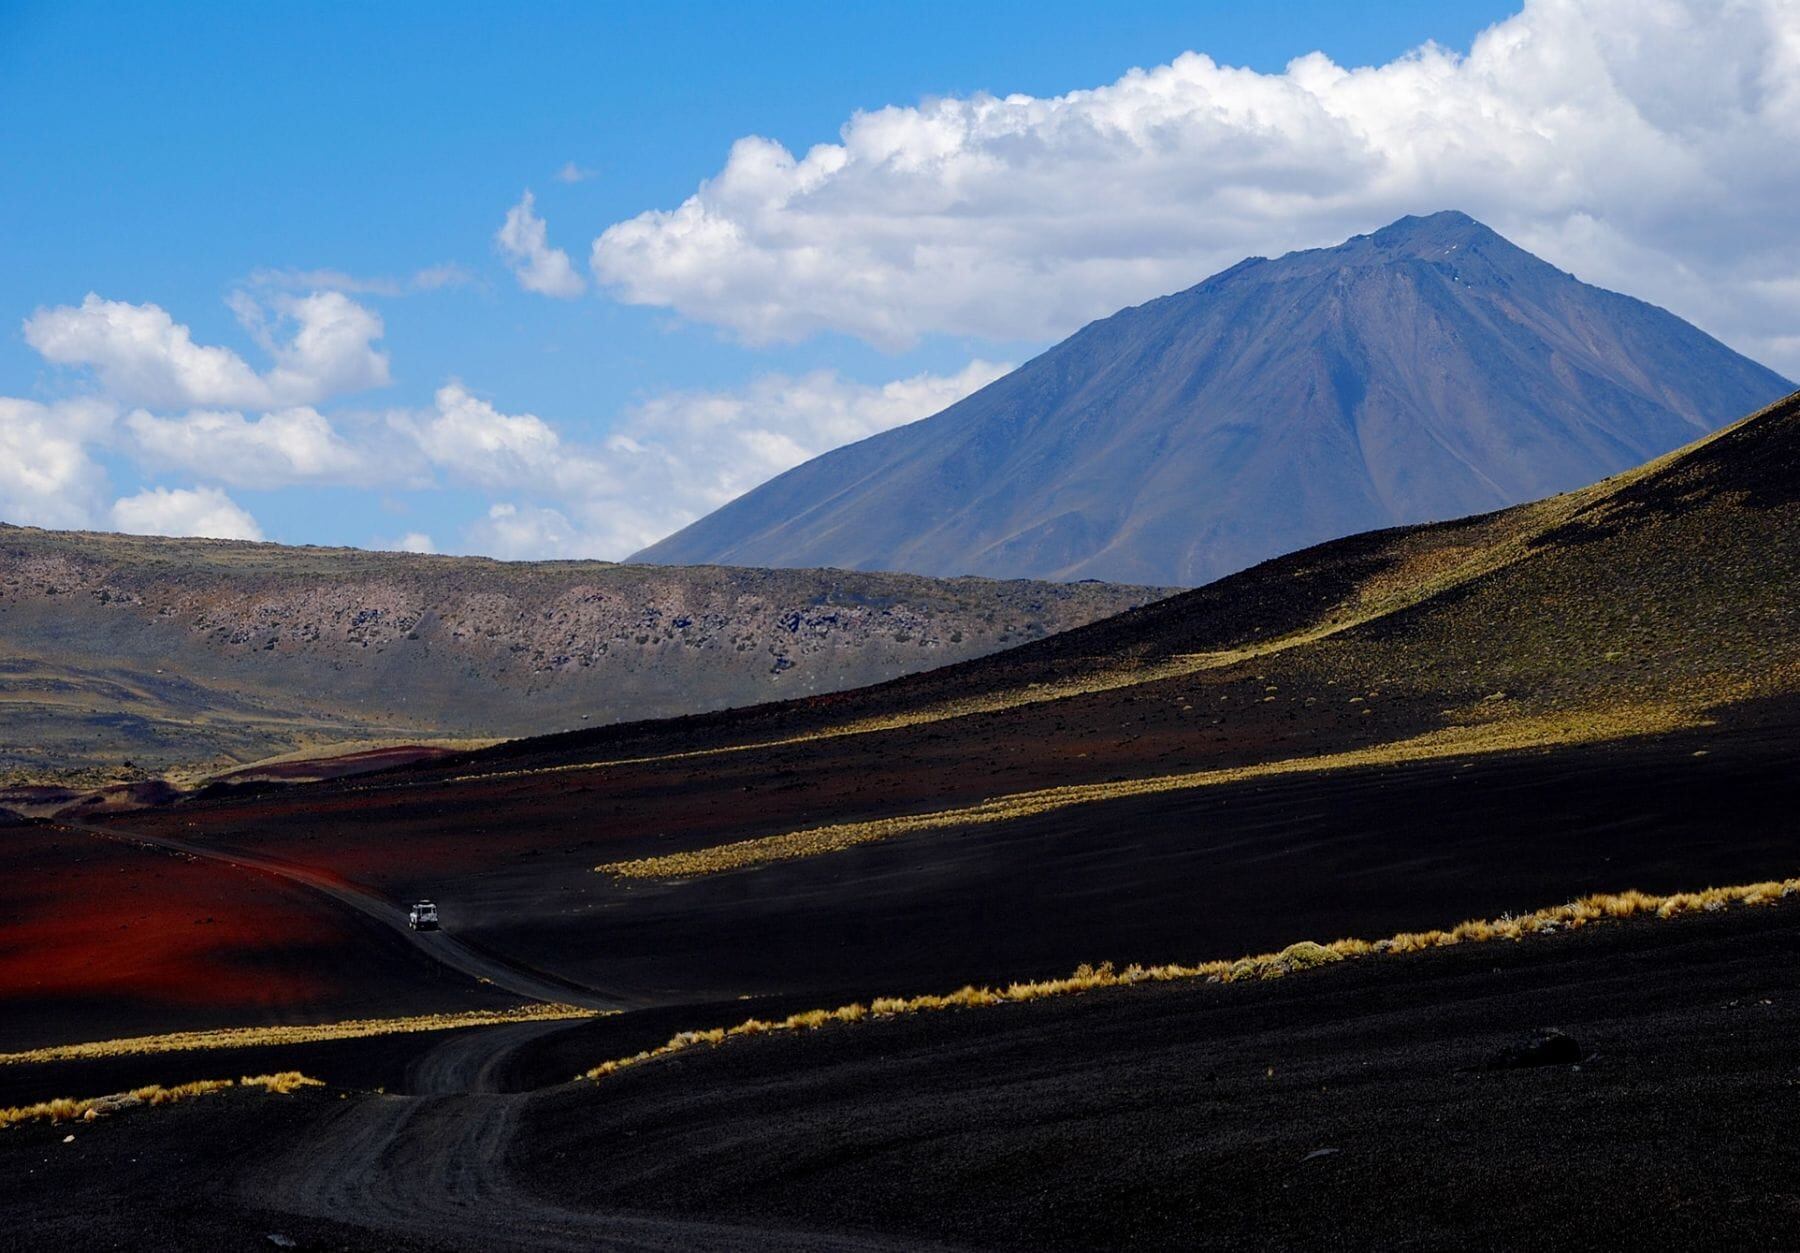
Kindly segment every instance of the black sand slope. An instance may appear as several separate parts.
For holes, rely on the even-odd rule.
[[[1506,1249],[1531,1244],[1785,1249],[1800,1218],[1800,1143],[1790,1133],[1800,1102],[1800,912],[1792,902],[1726,913],[1592,926],[1577,933],[1354,962],[1261,984],[1172,984],[742,1040],[589,1083],[558,1084],[524,1097],[440,1092],[471,1076],[458,1062],[408,1067],[389,1092],[317,1090],[266,1099],[237,1092],[68,1128],[39,1126],[0,1132],[0,1164],[9,1179],[0,1247],[383,1249],[793,1247]],[[548,1034],[536,1061],[543,1084],[573,1055],[592,1060],[636,1044],[629,1016]],[[408,1163],[442,1162],[445,1142],[490,1127],[504,1109],[504,1126],[423,1209],[410,1197]],[[345,1177],[330,1153],[293,1165],[296,1147],[376,1125],[395,1128],[390,1151]],[[1552,1029],[1573,1040],[1580,1062],[1493,1068]]]
[[[735,1042],[535,1100],[511,1158],[517,1175],[565,1201],[783,1222],[797,1217],[1000,1248],[1788,1248],[1800,1223],[1800,1141],[1790,1133],[1800,1106],[1800,908],[1786,904],[1740,914],[1623,924],[1562,936],[1346,965],[1259,985],[1168,985]],[[1488,1070],[1493,1058],[1548,1029],[1561,1029],[1580,1047],[1580,1064]]]

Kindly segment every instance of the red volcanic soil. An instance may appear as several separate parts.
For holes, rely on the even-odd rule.
[[[797,861],[674,883],[616,882],[591,870],[599,862],[852,817],[936,807],[1024,787],[1123,774],[1124,757],[1161,737],[1189,763],[1230,762],[1244,746],[1284,734],[1277,705],[1261,704],[1241,715],[1242,740],[1225,746],[1160,728],[1180,707],[1141,700],[1124,708],[1142,723],[1107,740],[1099,711],[1085,728],[1062,705],[964,722],[954,739],[930,727],[683,761],[460,781],[433,771],[132,815],[131,823],[227,847],[241,846],[327,867],[397,898],[432,895],[457,934],[546,970],[655,1002],[808,992],[886,994],[1066,972],[1082,961],[1192,961],[1348,934],[1375,935],[1550,905],[1588,890],[1678,889],[1791,875],[1796,861],[1790,819],[1800,800],[1791,754],[1800,702],[1772,702],[1720,711],[1720,726],[1620,743],[1332,772],[1110,802],[1004,823],[934,832]],[[1399,703],[1363,720],[1388,735],[1411,711]]]
[[[48,825],[0,826],[0,1050],[212,1026],[311,1021],[467,1007],[503,1001],[416,954],[391,932],[316,894],[265,874]]]

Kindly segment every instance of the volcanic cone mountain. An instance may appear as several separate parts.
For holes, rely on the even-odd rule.
[[[1326,539],[1377,528],[1468,515],[1579,487],[1674,449],[1787,392],[1792,384],[1660,308],[1582,283],[1458,212],[1402,220],[1333,248],[1248,260],[1189,289],[1098,321],[994,384],[934,416],[828,453],[788,472],[637,555],[639,562],[868,569],[1194,585]]]

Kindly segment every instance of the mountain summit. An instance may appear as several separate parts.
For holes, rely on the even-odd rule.
[[[1332,248],[1247,260],[1190,288],[1092,324],[1000,380],[936,415],[816,457],[636,555],[642,562],[889,570],[1196,585],[1285,552],[1349,533],[1482,512],[1585,485],[1673,449],[1792,390],[1792,384],[1660,308],[1579,282],[1459,212],[1410,217]]]

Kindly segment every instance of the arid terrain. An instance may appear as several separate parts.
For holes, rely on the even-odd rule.
[[[1161,595],[1149,589],[838,572],[639,568],[599,562],[504,563],[480,559],[0,527],[0,783],[92,785],[170,772],[189,779],[304,749],[363,742],[460,744],[833,691],[958,661],[1105,617]]]
[[[1203,588],[1007,651],[850,692],[518,741],[320,783],[248,780],[168,804],[0,827],[0,1100],[16,1104],[298,1069],[323,1083],[285,1095],[237,1088],[85,1120],[21,1115],[0,1132],[0,1163],[17,1182],[8,1238],[106,1248],[147,1217],[222,1248],[280,1237],[301,1247],[1435,1247],[1540,1243],[1783,1246],[1800,1218],[1791,1125],[1800,1101],[1796,742],[1800,727],[1800,395],[1667,458],[1575,493],[1460,522],[1362,535],[1279,559]],[[443,933],[408,933],[401,911],[420,896],[442,905]]]

